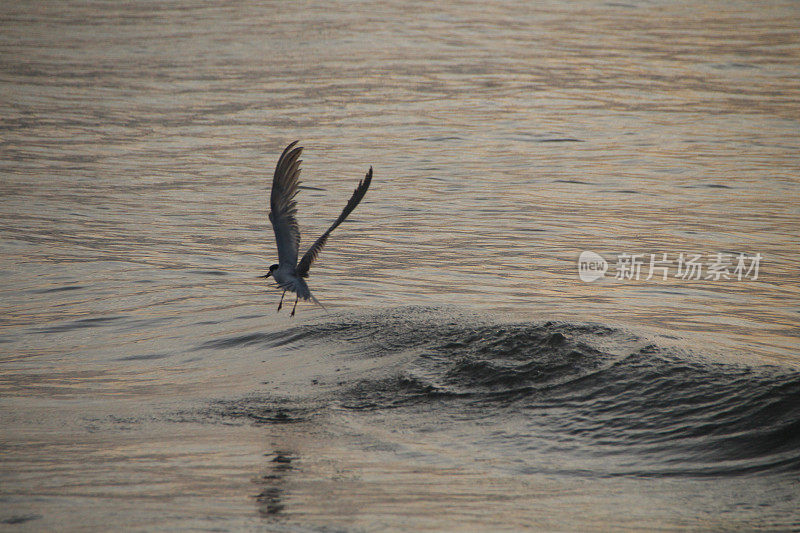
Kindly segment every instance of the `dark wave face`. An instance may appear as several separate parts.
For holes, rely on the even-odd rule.
[[[396,356],[403,361],[387,374],[346,384],[335,394],[342,408],[368,416],[393,416],[393,423],[443,442],[450,441],[478,457],[509,459],[517,472],[549,472],[602,475],[669,476],[739,475],[760,472],[800,472],[800,373],[779,368],[713,363],[699,357],[647,344],[626,333],[599,325],[577,325],[551,322],[539,324],[493,324],[416,309],[321,324],[266,336],[259,340],[272,347],[296,343],[323,343],[351,358],[374,358]],[[230,344],[259,342],[251,336],[221,341]]]

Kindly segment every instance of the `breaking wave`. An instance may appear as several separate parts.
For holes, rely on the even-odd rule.
[[[645,342],[628,333],[602,325],[557,323],[496,323],[434,309],[412,308],[297,327],[278,334],[251,335],[215,341],[220,348],[242,343],[262,342],[265,346],[278,347],[299,343],[327,343],[343,357],[372,358],[399,355],[404,362],[385,373],[342,385],[335,398],[343,409],[364,413],[388,413],[412,428],[423,412],[426,426],[447,435],[457,425],[460,437],[482,448],[518,458],[522,471],[588,471],[603,475],[671,476],[738,475],[756,472],[800,472],[800,373],[779,367],[725,364]],[[465,423],[480,428],[465,434]]]

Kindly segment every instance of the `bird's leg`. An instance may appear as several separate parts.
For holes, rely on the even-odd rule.
[[[283,292],[283,293],[280,301],[276,312],[278,312],[281,310],[283,301],[286,291]]]
[[[290,314],[290,316],[294,316],[297,304],[299,298],[299,294],[296,298],[293,309],[292,310]]]

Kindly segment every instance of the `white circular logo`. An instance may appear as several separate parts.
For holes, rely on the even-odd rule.
[[[595,252],[589,251],[584,251],[579,255],[578,268],[579,278],[585,282],[592,282],[597,280],[603,278],[608,268],[608,264],[604,258]]]

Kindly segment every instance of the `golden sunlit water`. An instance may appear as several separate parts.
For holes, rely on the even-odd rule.
[[[0,268],[0,527],[12,530],[310,530],[786,530],[799,527],[800,368],[800,234],[800,6],[794,2],[554,2],[220,3],[188,0],[172,2],[8,2],[0,6]],[[298,215],[304,249],[334,220],[371,164],[376,176],[364,201],[330,239],[308,281],[329,312],[302,301],[294,318],[274,312],[281,293],[259,278],[277,258],[267,212],[272,171],[283,148],[297,138],[305,148]],[[604,279],[581,281],[577,259],[588,250],[608,261]],[[704,271],[694,279],[678,276],[678,259],[698,255]],[[617,276],[624,253],[641,257],[640,276]],[[736,276],[737,259],[759,256],[758,271]],[[707,270],[719,253],[728,262],[725,279]],[[650,260],[666,254],[667,277],[650,270]]]

